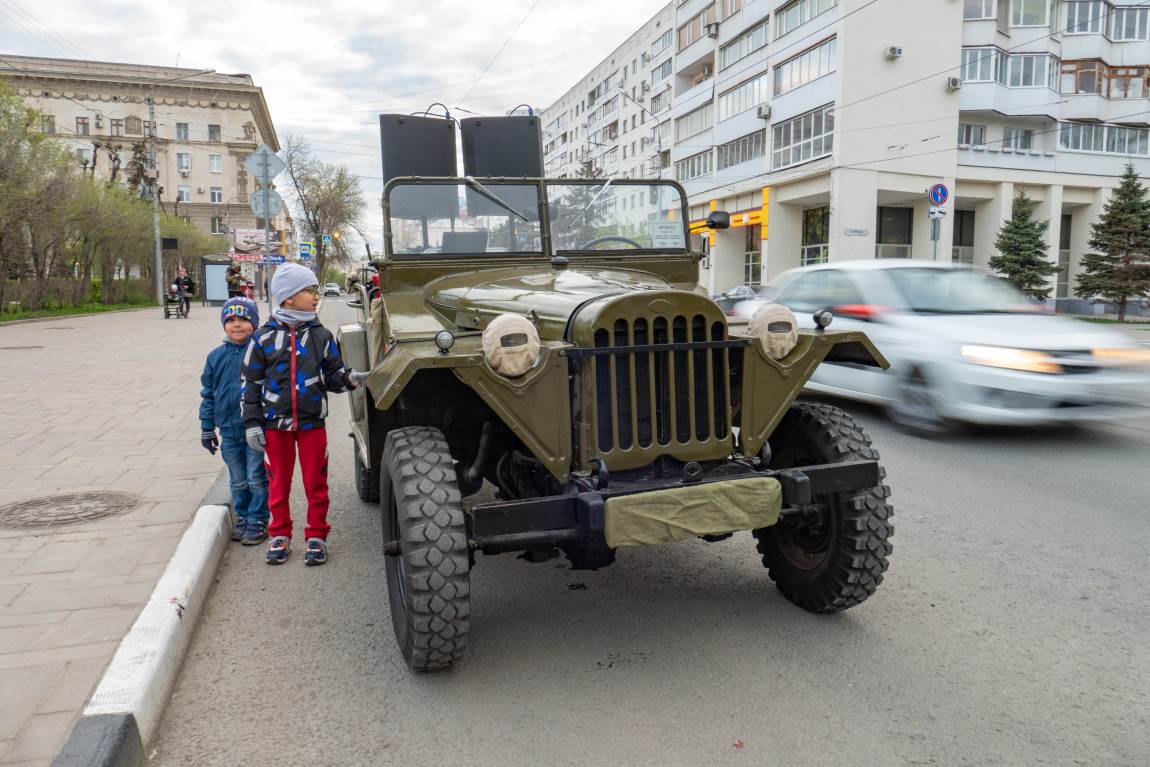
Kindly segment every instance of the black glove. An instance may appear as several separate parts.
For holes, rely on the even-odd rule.
[[[214,455],[216,452],[219,445],[216,433],[214,429],[203,429],[201,436],[201,443],[204,448],[208,450],[210,454]]]

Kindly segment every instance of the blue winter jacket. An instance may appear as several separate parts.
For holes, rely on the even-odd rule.
[[[201,378],[202,388],[201,393],[202,401],[199,412],[202,430],[218,428],[243,431],[244,427],[240,414],[241,371],[245,345],[237,345],[226,338],[222,344],[209,353]]]

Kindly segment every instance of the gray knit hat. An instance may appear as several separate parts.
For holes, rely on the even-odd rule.
[[[310,287],[319,285],[316,275],[309,269],[299,264],[288,263],[278,267],[274,274],[271,285],[274,303],[278,306],[288,299],[300,292]]]

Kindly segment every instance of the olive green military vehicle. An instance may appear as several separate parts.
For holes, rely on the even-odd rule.
[[[611,565],[622,548],[696,538],[717,542],[751,530],[768,575],[785,597],[810,612],[835,612],[857,605],[875,592],[887,567],[892,531],[888,489],[869,438],[848,414],[830,405],[794,401],[818,364],[888,366],[863,333],[829,331],[830,312],[816,318],[818,331],[800,330],[788,310],[776,306],[747,324],[732,323],[698,285],[700,254],[691,250],[686,197],[678,183],[662,180],[544,178],[522,170],[542,167],[536,118],[480,118],[462,122],[464,176],[455,171],[455,121],[383,115],[385,255],[371,263],[376,272],[348,282],[358,321],[338,328],[337,341],[346,364],[372,373],[351,397],[357,490],[364,501],[380,501],[390,608],[401,655],[414,671],[445,670],[462,659],[469,631],[469,570],[484,556],[512,552],[533,563],[564,555],[574,570]],[[730,217],[713,212],[707,226],[723,229]],[[496,489],[465,505],[486,483]]]

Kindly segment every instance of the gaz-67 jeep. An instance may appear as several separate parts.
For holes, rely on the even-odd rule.
[[[715,542],[749,529],[769,575],[786,598],[809,611],[828,613],[856,606],[874,592],[887,568],[892,530],[888,488],[869,438],[851,417],[835,406],[794,401],[816,366],[823,363],[888,366],[863,333],[829,331],[830,312],[819,313],[814,331],[800,329],[787,308],[766,306],[747,324],[732,324],[698,284],[700,255],[689,247],[687,196],[676,182],[661,180],[543,178],[538,117],[469,118],[461,123],[464,175],[457,174],[454,120],[382,115],[385,255],[371,262],[378,275],[348,280],[359,322],[340,326],[337,341],[346,364],[372,373],[351,398],[357,491],[364,501],[380,501],[390,609],[401,654],[414,671],[448,669],[464,655],[469,629],[469,571],[483,555],[517,552],[529,562],[544,562],[563,553],[573,569],[597,569],[613,563],[620,548],[697,538]],[[497,490],[489,503],[462,504],[486,483]],[[727,214],[713,213],[710,228],[729,225]]]

